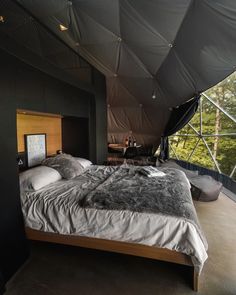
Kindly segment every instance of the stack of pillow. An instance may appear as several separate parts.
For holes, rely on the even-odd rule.
[[[61,154],[54,157],[47,158],[43,161],[41,166],[36,167],[20,173],[20,187],[21,191],[35,191],[40,189],[50,184],[60,180],[63,178],[66,179],[71,179],[79,175],[84,172],[85,168],[89,167],[93,163],[88,160],[83,158],[77,158],[67,154]]]

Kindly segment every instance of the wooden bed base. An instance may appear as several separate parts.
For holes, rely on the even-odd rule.
[[[191,260],[190,256],[171,250],[138,244],[123,242],[95,238],[58,234],[45,232],[26,228],[26,235],[29,240],[33,240],[42,241],[75,246],[113,252],[143,257],[164,261],[185,265],[193,267],[193,290],[198,292],[199,275],[196,271]]]

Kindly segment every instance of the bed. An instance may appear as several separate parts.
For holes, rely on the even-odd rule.
[[[184,173],[176,169],[166,168],[157,171],[161,174],[154,177],[148,177],[143,171],[144,167],[124,165],[120,166],[103,166],[89,165],[78,175],[69,179],[61,178],[57,175],[53,182],[36,189],[28,189],[25,184],[28,180],[27,175],[22,178],[21,183],[21,201],[25,224],[27,237],[32,240],[37,240],[79,246],[151,258],[191,266],[193,270],[193,289],[198,291],[198,279],[207,256],[207,243],[200,227],[191,197],[190,190],[190,185]]]

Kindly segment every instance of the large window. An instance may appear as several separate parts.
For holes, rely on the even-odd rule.
[[[236,180],[236,71],[234,73],[218,84],[202,94],[199,107],[197,112],[189,123],[181,130],[169,138],[170,146],[170,157],[179,159],[194,163],[211,169],[215,169],[222,173],[230,176]]]

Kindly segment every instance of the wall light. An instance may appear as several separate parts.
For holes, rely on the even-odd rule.
[[[154,90],[152,94],[152,99],[156,99],[156,92]]]
[[[61,31],[65,31],[69,29],[68,28],[62,24],[60,24],[59,27]]]
[[[3,23],[5,22],[4,16],[0,15],[0,22]]]

